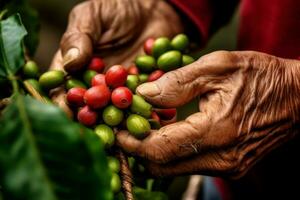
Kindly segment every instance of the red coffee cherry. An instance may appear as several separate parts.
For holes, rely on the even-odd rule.
[[[121,108],[121,109],[126,108],[130,106],[132,102],[133,95],[131,91],[131,90],[126,87],[119,87],[115,89],[114,89],[111,96],[112,102],[116,107]]]
[[[80,123],[86,126],[90,126],[95,125],[97,120],[98,116],[97,112],[93,111],[89,106],[85,106],[81,109],[80,109],[77,115],[77,118]]]
[[[148,55],[152,55],[152,51],[155,40],[154,38],[148,38],[144,43],[143,49],[144,47],[144,52]]]
[[[109,102],[110,101],[111,93],[109,89],[106,85],[98,85],[93,87],[92,87],[85,92],[84,99],[85,103],[93,109],[97,109],[105,107]]]
[[[127,79],[127,71],[123,66],[119,65],[114,65],[106,72],[105,79],[106,83],[109,87],[114,88],[124,85]]]
[[[156,70],[154,71],[150,74],[148,78],[148,82],[154,81],[160,78],[164,73],[162,70]]]
[[[102,73],[105,67],[104,61],[100,58],[99,57],[96,57],[92,58],[89,64],[88,68],[89,70],[93,70],[99,73]]]
[[[72,88],[67,92],[67,96],[66,98],[68,103],[72,106],[74,106],[79,107],[84,106],[85,102],[84,104],[84,98],[83,98],[86,91],[86,89],[77,87],[73,88]]]
[[[92,86],[103,85],[101,84],[106,85],[105,79],[105,75],[103,74],[98,74],[94,76],[91,81],[91,84]]]

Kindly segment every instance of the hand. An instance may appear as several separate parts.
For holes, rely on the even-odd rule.
[[[163,36],[170,37],[182,31],[182,26],[178,16],[171,6],[164,1],[160,0],[90,0],[80,4],[73,9],[70,14],[68,27],[62,38],[60,47],[53,60],[50,69],[64,69],[71,73],[82,69],[88,62],[93,55],[98,55],[102,57],[108,67],[115,64],[122,64],[127,65],[134,61],[136,55],[141,53],[143,43],[147,38]],[[52,94],[54,101],[68,113],[71,114],[64,102],[64,90],[57,90]]]
[[[117,144],[127,152],[140,157],[144,159],[147,167],[151,173],[157,176],[169,176],[196,173],[237,178],[243,175],[259,160],[266,154],[295,135],[297,131],[296,127],[299,122],[300,100],[300,61],[283,59],[261,53],[249,51],[235,52],[218,51],[204,56],[194,63],[174,71],[169,72],[156,81],[139,86],[136,91],[154,105],[168,107],[178,107],[188,102],[195,97],[200,95],[199,108],[200,112],[193,114],[183,121],[168,125],[156,131],[152,131],[149,136],[142,140],[137,140],[127,132],[123,131],[117,134]]]

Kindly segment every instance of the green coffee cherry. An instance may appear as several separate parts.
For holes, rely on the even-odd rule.
[[[176,35],[173,39],[172,38],[171,45],[174,50],[182,51],[185,50],[188,46],[189,45],[189,41],[188,37],[184,34],[180,34]]]
[[[143,56],[138,56],[135,61],[136,65],[142,73],[143,72],[149,72],[153,71],[156,65],[156,61],[154,57],[147,55],[141,55]]]
[[[69,90],[72,88],[76,87],[85,88],[85,89],[87,88],[85,84],[81,81],[80,80],[71,78],[72,79],[67,80],[65,84],[66,89]]]
[[[120,171],[120,163],[118,159],[114,157],[109,156],[108,159],[108,166],[111,171],[117,173]]]
[[[183,55],[182,58],[182,66],[188,65],[194,62],[196,60],[192,57],[187,55]]]
[[[133,95],[132,103],[130,107],[131,112],[141,115],[147,118],[149,118],[151,115],[152,109],[152,105],[145,101],[142,97],[137,95]]]
[[[140,84],[143,83],[147,82],[148,80],[149,75],[147,74],[139,74],[138,78],[139,76],[139,82]]]
[[[49,90],[57,87],[63,83],[64,81],[64,73],[63,71],[55,70],[51,70],[53,71],[49,71],[42,74],[39,79],[39,83],[43,89]]]
[[[126,83],[126,87],[127,87],[133,92],[135,92],[136,89],[139,84],[139,77],[136,75],[128,75],[127,78]]]
[[[146,133],[151,130],[150,122],[149,124],[148,120],[141,116],[136,114],[131,114],[127,119],[126,123],[128,131],[134,136],[137,138],[141,138],[145,137]]]
[[[92,70],[86,70],[83,75],[83,79],[85,83],[89,86],[91,85],[91,81],[94,76],[97,75],[97,72]]]
[[[112,129],[108,126],[104,124],[103,124],[96,126],[94,130],[95,132],[100,138],[104,144],[107,148],[112,146],[114,143],[115,139],[115,135]]]
[[[112,191],[115,193],[119,192],[121,188],[121,181],[119,175],[116,173],[112,173],[111,182],[110,184],[111,186]]]
[[[23,68],[23,73],[26,78],[37,78],[39,74],[39,69],[37,65],[34,61],[27,61]]]
[[[165,72],[173,70],[181,66],[182,60],[182,55],[179,51],[173,50],[171,51],[169,51],[163,54],[159,57],[157,62],[158,68],[164,71]]]
[[[155,58],[157,58],[161,55],[167,51],[171,49],[171,44],[170,40],[166,37],[161,37],[156,39],[153,45],[152,54]]]
[[[103,112],[102,117],[105,123],[111,126],[115,126],[119,124],[120,124],[124,117],[122,110],[121,110],[116,107],[112,105],[110,105],[105,108]]]

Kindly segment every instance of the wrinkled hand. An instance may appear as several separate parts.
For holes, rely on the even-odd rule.
[[[171,6],[164,1],[160,0],[89,0],[78,5],[70,12],[69,23],[67,29],[62,38],[60,47],[53,60],[50,69],[64,69],[69,72],[74,72],[83,68],[94,54],[103,57],[107,67],[116,64],[121,64],[128,65],[134,60],[136,55],[141,53],[143,43],[147,38],[152,37],[166,36],[170,37],[182,31],[182,26],[178,16]],[[57,90],[54,94],[54,101],[68,113],[68,108],[64,102],[64,90]]]
[[[295,135],[297,131],[296,127],[299,122],[300,100],[300,61],[283,59],[257,52],[231,52],[219,51],[204,56],[194,63],[174,71],[169,72],[153,83],[146,83],[138,87],[137,91],[153,104],[166,107],[177,107],[186,103],[195,97],[200,95],[199,112],[190,116],[185,120],[163,127],[159,130],[153,131],[143,140],[137,140],[124,130],[117,135],[118,145],[129,153],[144,158],[146,165],[151,173],[157,176],[165,176],[196,173],[211,175],[225,176],[237,178],[243,175],[260,159],[266,154]]]

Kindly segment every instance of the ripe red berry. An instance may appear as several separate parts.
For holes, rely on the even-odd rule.
[[[109,89],[106,85],[98,85],[93,87],[92,87],[85,92],[84,99],[85,103],[93,109],[98,109],[104,107],[109,103],[111,95],[111,93]]]
[[[94,76],[91,81],[91,84],[92,86],[103,85],[101,84],[106,85],[105,79],[105,75],[103,74],[98,74]]]
[[[73,88],[72,88],[67,92],[67,96],[66,98],[68,103],[73,106],[79,107],[84,105],[84,98],[83,98],[86,91],[86,89],[77,87]]]
[[[105,65],[102,59],[98,57],[93,57],[95,58],[92,58],[89,64],[88,68],[89,70],[93,70],[99,73],[102,73],[103,69],[104,71]]]
[[[115,89],[114,89],[111,96],[112,102],[116,107],[121,108],[121,109],[126,108],[130,106],[132,102],[133,95],[131,91],[131,90],[126,87],[119,87]]]
[[[113,88],[119,87],[124,85],[127,79],[127,71],[123,66],[119,65],[114,65],[106,72],[105,79],[107,85]]]
[[[144,52],[149,55],[152,55],[152,51],[155,40],[154,38],[148,38],[144,43]]]
[[[154,71],[150,74],[148,78],[148,82],[154,81],[160,78],[164,73],[162,70],[156,70]]]
[[[157,114],[159,115],[160,119],[165,120],[170,120],[175,117],[176,113],[177,113],[176,108],[171,108],[167,109],[161,109],[157,110]]]
[[[128,74],[131,75],[138,75],[139,74],[139,70],[137,66],[135,65],[131,65],[127,70]]]
[[[80,109],[77,115],[77,118],[80,123],[84,125],[89,126],[95,125],[95,124],[97,120],[98,115],[97,112],[93,111],[89,106],[85,106],[81,109]]]
[[[152,111],[151,115],[151,119],[156,120],[154,121],[160,122],[160,118],[156,112]]]

